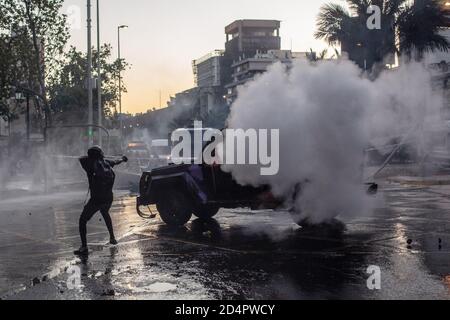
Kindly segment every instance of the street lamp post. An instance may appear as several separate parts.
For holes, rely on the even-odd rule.
[[[27,141],[30,142],[31,131],[30,114],[30,97],[28,93],[26,95],[26,131]]]
[[[92,84],[92,58],[91,35],[91,0],[87,0],[87,58],[88,62],[87,69],[87,76],[88,98],[88,125],[90,126],[88,129],[88,139],[90,147],[93,143],[93,135],[92,133],[93,129],[92,124],[93,126],[93,102],[92,97],[93,99]]]
[[[98,100],[98,126],[101,127],[102,125],[103,116],[102,99],[102,90],[101,67],[101,59],[100,55],[101,51],[100,36],[100,11],[99,0],[97,0],[97,56],[98,54],[97,63],[97,84]],[[98,136],[99,140],[99,144],[101,147],[102,143],[102,134],[100,130],[99,129]]]
[[[128,28],[129,27],[125,25],[122,25],[118,26],[118,58],[119,64],[118,81],[119,89],[118,87],[119,103],[119,117],[120,133],[120,137],[121,145],[123,142],[123,130],[122,113],[122,109],[121,92],[122,88],[121,83],[121,70],[122,64],[121,60],[120,43],[120,30],[124,28]]]

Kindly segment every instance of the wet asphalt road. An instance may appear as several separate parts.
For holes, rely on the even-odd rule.
[[[158,218],[148,221],[143,220],[135,213],[133,197],[123,193],[118,195],[112,209],[112,214],[120,244],[115,247],[107,245],[108,235],[100,214],[96,215],[88,226],[91,253],[87,261],[82,261],[72,255],[73,249],[79,246],[77,222],[86,194],[79,192],[65,193],[44,197],[31,196],[0,201],[0,298],[5,299],[361,299],[450,299],[450,188],[445,186],[417,188],[391,184],[383,187],[379,195],[379,208],[370,216],[331,226],[305,230],[293,224],[287,212],[250,212],[244,209],[220,211],[215,220],[204,222],[194,219],[184,228],[174,230],[164,225]],[[381,290],[368,290],[366,281],[369,276],[366,272],[369,265],[379,266],[381,271]],[[80,287],[69,289],[68,282],[75,267],[80,271]]]

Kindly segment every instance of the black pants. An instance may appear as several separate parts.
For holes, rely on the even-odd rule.
[[[100,201],[96,201],[91,198],[84,208],[79,220],[79,230],[82,244],[83,248],[87,246],[87,222],[94,216],[96,212],[100,211],[102,215],[108,229],[111,239],[115,238],[113,228],[112,221],[109,212],[112,204],[112,200]]]

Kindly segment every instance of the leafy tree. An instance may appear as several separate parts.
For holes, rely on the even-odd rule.
[[[327,59],[328,51],[330,49],[324,49],[317,54],[315,54],[312,48],[310,50],[311,54],[314,58],[311,60],[316,61],[322,61],[326,59]],[[336,59],[340,58],[340,54],[338,50],[335,47],[334,50],[334,54],[329,57],[329,59]]]
[[[87,54],[79,51],[74,47],[71,47],[64,56],[63,63],[55,73],[49,85],[49,100],[51,108],[55,113],[55,120],[62,123],[75,122],[86,122],[88,110],[86,101],[88,100],[86,85],[87,63]],[[111,61],[112,47],[108,44],[104,44],[101,48],[100,54],[102,89],[102,103],[105,116],[111,119],[117,114],[115,107],[118,100],[118,86],[117,79],[119,71],[125,71],[129,66],[125,60],[121,59],[121,63],[117,60]],[[98,51],[93,48],[93,77],[98,78],[97,70],[98,60]],[[97,98],[97,89],[94,89],[93,100],[94,109],[98,107]],[[126,87],[122,84],[122,92],[126,92]],[[98,112],[94,112],[94,116],[97,116]]]
[[[448,51],[449,44],[445,38],[438,33],[440,27],[444,25],[445,19],[445,13],[437,0],[426,0],[416,1],[413,5],[407,0],[346,0],[349,10],[341,5],[332,3],[322,6],[317,21],[317,29],[314,37],[327,41],[332,46],[339,44],[354,49],[358,45],[368,60],[368,70],[375,64],[383,62],[386,56],[395,52],[404,53],[407,57],[419,59],[427,52],[438,50]],[[371,15],[366,12],[370,5],[377,5],[381,10],[381,29],[370,30],[367,26],[367,21]],[[399,39],[397,44],[395,38]],[[413,57],[414,52],[418,53]]]
[[[424,53],[432,52],[436,50],[444,51],[448,51],[449,45],[445,37],[439,34],[439,27],[445,25],[447,21],[445,16],[438,1],[423,1],[417,1],[415,6],[410,7],[399,15],[398,20],[402,22],[398,24],[399,44],[400,50],[408,57],[418,60],[422,59]]]
[[[12,81],[10,69],[11,71],[12,58],[10,54],[9,55],[10,49],[8,39],[4,35],[0,35],[0,116],[6,120],[12,117],[12,115],[9,109],[8,99],[11,95],[11,90],[9,84]]]
[[[47,84],[54,76],[54,72],[60,64],[64,48],[69,36],[65,15],[59,12],[64,0],[0,0],[1,13],[0,30],[3,34],[0,46],[8,48],[0,51],[1,84],[0,99],[3,102],[11,96],[11,91],[21,91],[32,96],[39,112],[44,111],[46,122],[51,123],[51,111],[48,99]],[[7,104],[3,104],[1,109],[2,115],[9,115]]]

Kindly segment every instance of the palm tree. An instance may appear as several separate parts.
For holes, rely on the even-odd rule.
[[[445,25],[445,14],[438,0],[416,0],[414,4],[409,4],[409,0],[346,0],[349,10],[340,5],[331,3],[322,6],[317,19],[317,29],[315,33],[315,37],[326,41],[333,46],[341,44],[343,51],[352,52],[355,56],[349,58],[358,61],[361,68],[364,60],[366,69],[370,69],[374,64],[382,62],[388,55],[397,52],[405,54],[409,58],[420,59],[424,53],[439,50],[447,51],[449,47],[448,41],[438,33],[440,27]],[[370,16],[367,12],[369,5],[377,5],[381,10],[381,29],[370,30],[367,26],[367,21]]]
[[[329,49],[327,48],[323,49],[323,50],[316,54],[313,50],[314,49],[310,48],[310,51],[312,59],[311,60],[316,62],[326,60],[328,56],[328,59],[339,59],[341,56],[339,52],[336,48],[333,48],[334,54],[330,56],[329,57],[328,54]]]
[[[398,30],[399,45],[400,51],[408,57],[418,60],[422,59],[424,53],[432,52],[438,50],[447,52],[449,48],[449,44],[446,38],[439,34],[440,27],[446,25],[447,21],[441,5],[438,1],[417,1],[416,6],[412,6],[400,13],[399,17]]]
[[[337,4],[329,3],[321,7],[320,12],[317,19],[317,30],[314,35],[316,39],[322,39],[328,42],[329,45],[334,46],[338,44],[346,41],[353,37],[353,33],[351,28],[352,22],[352,18],[349,11],[342,6]]]

